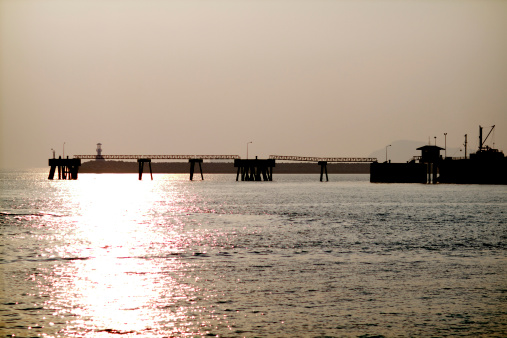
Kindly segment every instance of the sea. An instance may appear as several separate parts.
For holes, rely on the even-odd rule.
[[[369,182],[369,175],[331,174],[328,182],[319,182],[319,174],[273,174],[273,182],[236,182],[236,175],[204,174],[204,180],[190,181],[188,174],[154,174],[152,181],[146,174],[140,182],[136,174],[80,174],[77,180],[48,180],[49,168],[0,172],[0,334],[5,337],[507,337],[507,185],[375,184]]]

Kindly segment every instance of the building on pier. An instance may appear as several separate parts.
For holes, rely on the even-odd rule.
[[[444,149],[434,145],[427,145],[416,149],[421,151],[421,155],[413,158],[410,162],[404,163],[393,163],[387,162],[381,163],[375,162],[370,165],[370,182],[379,183],[441,183],[464,184],[507,184],[507,158],[502,151],[483,145],[495,126],[494,125],[486,137],[483,141],[482,134],[482,127],[479,125],[479,147],[476,153],[472,153],[467,159],[466,152],[466,134],[465,137],[465,157],[462,158],[442,157],[439,152]]]

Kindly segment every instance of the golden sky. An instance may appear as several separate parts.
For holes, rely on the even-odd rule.
[[[434,141],[443,146],[445,132],[448,147],[460,147],[468,133],[469,149],[476,149],[479,126],[497,125],[490,144],[507,152],[507,1],[476,0],[408,1],[366,0],[257,1],[83,0],[0,0],[0,167],[45,167],[53,147],[60,156],[65,141],[65,155],[94,154],[96,142],[103,143],[103,154],[229,154],[245,156],[248,141],[250,155],[365,156],[397,140]]]

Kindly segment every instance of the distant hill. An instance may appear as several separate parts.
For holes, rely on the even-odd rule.
[[[390,147],[388,147],[387,152],[387,158],[394,162],[404,163],[411,160],[413,156],[420,155],[420,151],[415,150],[419,147],[426,145],[427,143],[419,141],[402,140],[398,140],[392,142]],[[386,161],[386,147],[375,151],[371,153],[370,157],[376,157],[380,163]]]
[[[416,149],[429,143],[421,141],[403,140],[398,140],[392,142],[390,147],[388,147],[387,152],[388,159],[392,162],[400,163],[404,163],[411,160],[415,156],[419,156],[421,152]],[[376,157],[380,163],[386,161],[386,147],[375,151],[370,154],[370,157]],[[457,148],[447,148],[447,156],[456,156],[454,157],[464,156],[464,153]],[[444,156],[444,151],[441,151],[441,155]],[[441,146],[443,149],[443,145],[438,145]]]
[[[96,161],[84,161],[81,166],[79,172],[82,173],[138,173],[138,163],[133,161]],[[296,174],[313,173],[320,173],[320,166],[316,163],[311,163],[300,162],[296,163],[276,163],[273,173],[285,174],[292,173]],[[369,173],[369,163],[328,163],[327,168],[329,174],[334,173],[346,173],[365,174]],[[167,163],[152,161],[152,171],[155,173],[189,173],[190,165],[188,162],[173,162]],[[204,173],[218,173],[225,174],[227,173],[236,174],[238,169],[234,167],[233,162],[225,163],[219,163],[203,162],[202,167]],[[146,164],[143,171],[149,173],[149,168]],[[195,171],[200,172],[197,166]]]

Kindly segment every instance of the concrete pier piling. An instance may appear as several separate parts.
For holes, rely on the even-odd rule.
[[[151,159],[143,158],[142,159],[138,159],[137,161],[139,165],[139,180],[142,180],[142,176],[143,172],[144,163],[148,163],[149,164],[149,168],[150,172],[151,180],[153,180],[152,170],[151,163]]]
[[[53,181],[56,170],[58,170],[58,179],[63,180],[69,179],[72,180],[76,180],[78,177],[78,172],[81,165],[81,159],[68,159],[70,158],[62,159],[61,156],[58,159],[54,158],[49,160],[50,171],[48,179]]]
[[[234,162],[234,167],[238,167],[236,181],[238,181],[241,174],[241,181],[272,181],[273,166],[275,167],[275,159],[256,159],[258,158],[250,160],[248,159],[243,160],[241,159],[236,159]]]
[[[201,175],[201,179],[204,180],[203,175],[202,167],[201,164],[203,163],[203,159],[189,159],[190,167],[190,179],[192,182],[194,173],[195,166],[196,162],[199,166],[200,173]]]
[[[327,169],[327,161],[318,161],[318,165],[322,166],[321,167],[320,178],[321,183],[323,181],[323,177],[324,171],[326,176],[326,181],[329,181]]]

